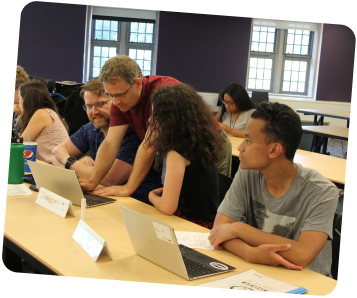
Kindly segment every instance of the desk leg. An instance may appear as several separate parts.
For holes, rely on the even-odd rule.
[[[6,268],[14,272],[22,272],[22,261],[21,257],[20,257],[7,247],[4,244],[3,248],[3,252],[2,256],[3,258],[3,262]]]

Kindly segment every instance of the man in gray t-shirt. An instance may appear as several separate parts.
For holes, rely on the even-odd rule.
[[[293,158],[300,141],[302,132],[299,116],[288,106],[277,103],[263,103],[253,114],[245,129],[245,141],[239,146],[240,156],[240,167],[231,186],[218,210],[214,226],[209,237],[211,244],[218,249],[223,247],[235,254],[250,262],[277,266],[282,265],[290,269],[300,270],[305,267],[330,277],[331,259],[331,242],[328,237],[332,238],[332,230],[333,218],[338,199],[338,190],[333,184],[316,171],[294,163]]]

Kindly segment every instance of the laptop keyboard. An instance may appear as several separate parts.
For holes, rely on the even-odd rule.
[[[216,271],[208,268],[209,267],[204,266],[189,259],[184,257],[183,255],[183,260],[189,277],[191,278],[208,275],[211,274],[216,273]]]

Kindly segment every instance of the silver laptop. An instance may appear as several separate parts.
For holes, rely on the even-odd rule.
[[[188,280],[224,273],[234,270],[235,268],[194,250],[182,245],[178,245],[175,235],[173,227],[120,205],[119,206],[120,210],[133,247],[136,254],[184,278]]]
[[[86,198],[87,207],[92,207],[100,205],[105,204],[111,203],[117,201],[114,199],[100,196],[90,193],[83,193],[77,178],[75,171],[61,168],[46,164],[28,161],[29,166],[34,179],[38,189],[42,187],[66,199],[71,201],[74,205],[81,206],[81,199]]]

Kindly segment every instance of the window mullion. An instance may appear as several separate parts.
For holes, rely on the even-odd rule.
[[[283,74],[283,59],[284,47],[285,41],[284,30],[280,29],[277,29],[278,34],[277,35],[277,41],[276,58],[275,73],[274,82],[273,93],[280,93],[282,80]]]

